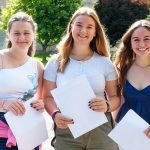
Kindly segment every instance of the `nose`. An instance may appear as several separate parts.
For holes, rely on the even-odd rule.
[[[140,49],[141,48],[145,47],[145,42],[144,41],[140,41],[139,44]]]
[[[80,31],[82,33],[86,33],[87,32],[86,28],[82,27]]]
[[[25,38],[24,34],[20,34],[18,38],[20,40],[24,40]]]

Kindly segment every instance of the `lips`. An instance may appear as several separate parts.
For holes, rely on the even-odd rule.
[[[86,36],[79,35],[79,37],[84,39],[88,37]]]

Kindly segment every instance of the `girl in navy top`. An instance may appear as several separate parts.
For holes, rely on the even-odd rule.
[[[122,41],[120,45],[119,50],[116,56],[115,63],[118,69],[119,73],[120,88],[122,92],[122,95],[124,100],[122,105],[117,116],[116,121],[119,122],[127,112],[130,109],[134,110],[134,111],[146,121],[150,124],[150,22],[145,20],[139,20],[131,25],[131,26],[123,36]],[[145,129],[145,133],[150,139],[150,129],[149,127],[146,131]]]

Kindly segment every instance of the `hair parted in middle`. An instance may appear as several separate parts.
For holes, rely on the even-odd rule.
[[[119,44],[119,48],[116,54],[115,63],[116,66],[118,70],[119,76],[119,81],[121,90],[124,90],[127,74],[128,71],[135,60],[135,56],[136,58],[134,51],[132,50],[131,43],[131,38],[133,33],[137,28],[142,27],[143,27],[150,31],[150,21],[144,20],[139,20],[137,21],[131,25],[123,36],[122,35],[120,46]]]
[[[94,51],[100,55],[108,57],[110,56],[109,51],[109,46],[107,38],[104,31],[104,28],[99,19],[95,11],[92,9],[88,7],[81,7],[73,14],[67,26],[66,32],[62,39],[57,46],[58,49],[60,53],[60,55],[58,59],[59,63],[59,66],[58,71],[63,72],[64,72],[65,69],[69,61],[69,57],[72,49],[73,47],[73,39],[71,30],[71,26],[74,21],[78,16],[85,15],[89,16],[94,20],[96,27],[96,35],[93,39],[90,44],[90,48]]]
[[[23,22],[27,22],[31,24],[33,31],[35,34],[37,27],[37,25],[31,16],[24,12],[17,12],[16,14],[12,15],[13,16],[9,19],[7,27],[7,32],[9,33],[11,29],[13,23],[19,21]],[[28,53],[29,56],[33,56],[35,54],[35,50],[33,48],[33,42],[32,44],[29,48]],[[10,40],[9,40],[7,44],[7,48],[11,48],[12,46],[12,44]]]

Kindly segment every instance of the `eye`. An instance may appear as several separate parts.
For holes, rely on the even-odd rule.
[[[21,34],[18,32],[13,33],[17,36]]]
[[[77,24],[75,25],[81,27],[81,24]]]
[[[92,27],[90,26],[86,27],[89,29],[92,29]]]
[[[143,40],[148,41],[150,40],[150,38],[146,38]]]
[[[134,42],[139,42],[141,40],[137,39],[133,39]]]
[[[28,32],[24,33],[24,35],[31,35],[29,34],[31,33]]]

